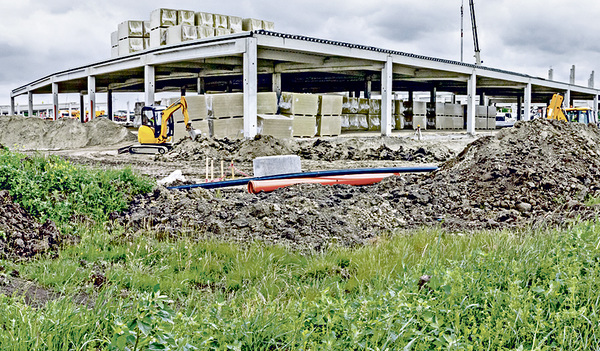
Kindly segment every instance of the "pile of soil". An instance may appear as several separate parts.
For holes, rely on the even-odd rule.
[[[453,231],[476,230],[490,228],[522,228],[540,225],[560,225],[572,218],[595,218],[597,207],[583,204],[586,199],[600,195],[600,133],[596,127],[541,119],[530,122],[516,123],[515,127],[501,131],[494,137],[484,137],[468,145],[464,151],[443,165],[439,171],[428,175],[410,175],[388,178],[375,186],[361,187],[305,184],[256,195],[226,190],[216,192],[197,189],[192,191],[170,191],[161,187],[153,193],[136,198],[126,213],[112,215],[117,222],[133,231],[154,230],[175,236],[182,235],[209,237],[246,243],[256,240],[271,243],[282,243],[297,249],[319,250],[332,243],[350,246],[364,243],[377,236],[401,228],[412,228],[424,225],[435,225]]]
[[[295,154],[306,160],[325,161],[376,161],[380,160],[407,161],[426,163],[446,161],[455,154],[448,148],[433,142],[416,142],[409,138],[329,138],[307,139],[279,139],[269,136],[258,136],[253,139],[213,139],[201,138],[194,142],[189,139],[184,139],[177,142],[169,153],[157,156],[157,160],[166,161],[202,161],[208,158],[227,160],[231,160],[237,163],[251,162],[257,157]]]
[[[37,118],[28,118],[20,116],[0,116],[0,142],[11,149],[20,150],[55,150],[74,149],[91,146],[115,145],[126,142],[135,142],[136,137],[124,127],[105,118],[96,118],[89,122],[82,124],[78,119],[62,119],[55,121],[48,121]]]
[[[39,254],[56,251],[64,239],[53,221],[47,220],[43,225],[38,222],[17,204],[13,202],[7,190],[0,190],[0,258],[23,259],[32,257]]]

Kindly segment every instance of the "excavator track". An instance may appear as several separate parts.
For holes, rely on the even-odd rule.
[[[170,150],[170,146],[160,145],[134,145],[125,147],[118,150],[119,154],[125,153],[138,154],[164,154]]]

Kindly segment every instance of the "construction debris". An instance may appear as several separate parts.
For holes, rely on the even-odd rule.
[[[375,237],[404,228],[416,228],[423,225],[436,226],[454,231],[564,225],[574,218],[595,218],[598,208],[584,204],[588,199],[599,195],[600,185],[600,132],[593,126],[545,120],[517,124],[513,128],[501,131],[494,137],[484,137],[472,143],[458,156],[445,163],[440,170],[430,175],[411,175],[388,178],[375,186],[361,187],[302,184],[266,194],[251,195],[237,191],[222,191],[217,194],[207,190],[175,191],[159,188],[154,193],[136,198],[126,213],[112,215],[116,221],[133,231],[154,230],[176,236],[207,237],[246,243],[254,241],[284,244],[299,250],[322,250],[332,243],[348,246],[367,243]]]

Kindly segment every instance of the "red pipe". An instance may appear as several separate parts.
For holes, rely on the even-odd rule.
[[[305,183],[316,183],[324,185],[346,184],[351,185],[371,185],[379,182],[385,178],[396,175],[400,173],[379,173],[377,174],[360,174],[350,175],[330,176],[306,178],[298,178],[282,179],[268,180],[250,181],[248,184],[248,192],[255,194],[261,192],[270,192],[275,190],[281,188],[296,184]]]

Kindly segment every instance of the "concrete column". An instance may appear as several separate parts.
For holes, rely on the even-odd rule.
[[[475,99],[477,95],[476,91],[477,85],[476,87],[476,82],[477,76],[474,70],[471,76],[468,81],[467,94],[467,133],[471,135],[475,135],[475,127],[476,107],[476,103]]]
[[[198,77],[197,80],[197,93],[200,95],[205,94],[205,82],[203,77]]]
[[[411,106],[412,106],[412,104],[414,100],[414,92],[413,90],[409,90],[408,93],[408,100]]]
[[[272,91],[277,93],[278,101],[280,97],[282,92],[282,78],[281,73],[273,73],[272,76]]]
[[[69,118],[73,117],[72,116],[72,104],[73,103],[69,102]]]
[[[570,89],[565,92],[563,103],[565,105],[563,106],[567,108],[571,107],[571,93]]]
[[[598,109],[599,99],[598,95],[595,95],[594,98],[593,102],[593,106],[592,110],[593,116],[592,121],[596,122],[596,123],[600,122],[599,120],[598,122]]]
[[[437,87],[434,86],[431,90],[430,95],[430,103],[435,104],[436,102],[437,96],[436,98],[437,92]]]
[[[372,82],[370,76],[365,83],[365,92],[364,97],[368,99],[372,98],[371,97],[372,89]]]
[[[109,89],[107,91],[107,112],[109,120],[113,121],[114,120],[113,111],[112,91],[113,90]]]
[[[182,86],[180,90],[180,96],[185,97],[186,95],[186,86]]]
[[[154,104],[155,98],[155,67],[150,65],[145,65],[144,70],[144,76],[145,98],[145,105],[150,106]]]
[[[258,81],[257,62],[258,64],[257,49],[257,42],[256,38],[246,38],[246,50],[243,56],[243,75],[244,113],[244,136],[247,138],[252,138],[256,136],[257,132],[257,103]]]
[[[12,96],[10,98],[10,115],[15,115],[15,98],[16,97]]]
[[[89,119],[90,121],[96,117],[95,113],[96,111],[96,98],[95,94],[96,90],[96,77],[94,76],[88,76],[88,85],[89,107]]]
[[[28,117],[32,117],[33,115],[33,95],[32,91],[28,91]]]
[[[390,136],[392,133],[392,105],[393,97],[392,93],[393,73],[393,64],[391,55],[388,55],[386,62],[382,70],[381,77],[381,93],[382,97],[381,112],[381,136]]]
[[[524,90],[524,112],[525,114],[523,120],[528,122],[531,118],[531,112],[530,114],[531,108],[531,103],[532,87],[531,83],[528,83]]]
[[[53,120],[57,120],[58,112],[59,101],[58,90],[58,83],[52,82],[52,86],[53,106]]]
[[[85,111],[84,94],[82,93],[80,93],[80,122],[83,123],[85,122]]]
[[[523,117],[521,112],[522,108],[522,100],[523,98],[520,94],[517,99],[517,120],[519,121],[523,120]]]

